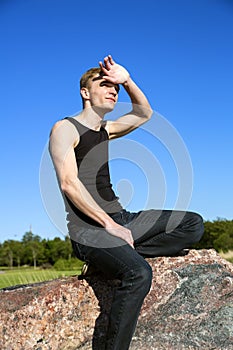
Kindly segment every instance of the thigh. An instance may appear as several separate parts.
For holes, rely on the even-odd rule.
[[[143,257],[136,252],[137,251],[127,244],[124,244],[116,247],[110,248],[98,248],[91,246],[86,246],[76,242],[72,244],[76,244],[81,255],[84,261],[91,264],[97,268],[104,273],[106,277],[113,278],[117,278],[121,279],[123,275],[131,270],[136,270],[142,267],[146,268],[150,268],[148,264]]]
[[[161,210],[150,209],[152,210],[147,210],[143,211],[131,222],[127,226],[132,232],[133,238],[134,236],[135,243],[140,243],[140,242],[153,237],[162,233],[166,233],[170,232],[180,225],[186,215],[185,211]]]

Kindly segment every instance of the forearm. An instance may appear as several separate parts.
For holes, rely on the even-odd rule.
[[[62,189],[63,191],[76,207],[92,219],[93,219],[106,229],[111,235],[116,236],[124,240],[134,249],[134,241],[130,230],[114,222],[112,218],[104,212],[94,200],[90,194],[82,183],[78,178],[77,180],[70,182],[65,185],[63,183]]]
[[[133,112],[139,116],[147,118],[150,118],[152,114],[152,110],[148,100],[145,95],[142,91],[131,78],[130,76],[122,85],[128,94],[131,100],[133,109]]]
[[[72,181],[66,181],[61,184],[61,188],[64,193],[72,202],[78,209],[86,215],[100,224],[101,226],[106,227],[113,221],[111,218],[96,202],[79,179],[78,178]]]

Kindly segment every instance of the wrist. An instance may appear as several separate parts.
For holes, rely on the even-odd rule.
[[[115,223],[115,221],[109,216],[107,214],[103,221],[103,224],[102,224],[105,229],[106,229],[113,226]]]
[[[123,81],[122,85],[124,88],[128,86],[132,80],[131,79],[130,75],[128,75],[128,76],[124,82]]]

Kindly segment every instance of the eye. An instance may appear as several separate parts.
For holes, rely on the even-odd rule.
[[[102,82],[101,81],[100,86],[108,86],[109,88],[110,84],[106,82]]]
[[[117,83],[116,85],[108,82],[107,81],[104,81],[100,82],[100,84],[101,88],[103,86],[111,87],[115,87],[116,92],[118,93],[120,89],[119,85]]]

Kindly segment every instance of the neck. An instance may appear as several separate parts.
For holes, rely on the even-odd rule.
[[[84,108],[82,112],[79,114],[78,119],[86,126],[91,129],[96,130],[100,130],[102,123],[102,122],[104,115],[102,115],[92,108]]]

